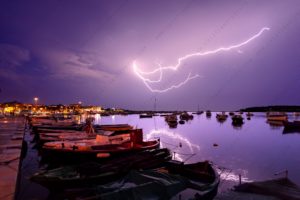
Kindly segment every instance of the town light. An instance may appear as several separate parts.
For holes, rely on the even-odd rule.
[[[38,97],[34,97],[34,101],[36,105],[39,99],[38,98]]]

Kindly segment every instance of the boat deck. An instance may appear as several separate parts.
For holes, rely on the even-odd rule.
[[[23,139],[25,124],[25,118],[0,118],[0,177],[1,175],[0,182],[0,200],[13,199],[15,198],[15,194],[17,190],[18,186],[17,185],[18,175],[20,163],[21,154]]]

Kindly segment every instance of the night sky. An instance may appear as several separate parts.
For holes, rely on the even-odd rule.
[[[95,104],[107,107],[119,107],[131,109],[152,109],[156,98],[158,110],[177,109],[196,110],[199,104],[199,109],[228,110],[252,106],[273,105],[300,105],[300,1],[296,0],[237,1],[231,0],[224,1],[210,0],[171,1],[151,0],[116,0],[112,1],[92,0],[0,0],[0,102],[11,101],[32,102],[35,96],[39,97],[39,102],[44,104],[73,103],[81,101],[85,104]],[[157,90],[163,90],[183,82],[190,75],[199,75],[194,79],[190,80],[180,87],[164,92],[151,92],[140,78],[134,73],[133,62],[138,63],[139,69],[148,72],[162,66],[177,65],[177,59],[191,53],[208,51],[241,43],[259,32],[264,27],[271,28],[256,39],[241,47],[226,51],[204,56],[197,56],[186,59],[176,71],[164,71],[160,83],[151,83],[151,87]],[[159,80],[159,73],[146,77],[152,80]]]

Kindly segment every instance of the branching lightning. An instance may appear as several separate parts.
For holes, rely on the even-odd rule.
[[[240,43],[226,47],[221,47],[217,49],[203,52],[197,52],[189,54],[186,55],[177,59],[177,61],[176,65],[172,66],[167,66],[163,67],[159,63],[157,68],[152,71],[146,72],[141,70],[138,66],[136,61],[133,61],[132,67],[135,74],[142,80],[145,85],[151,92],[162,93],[166,92],[173,89],[176,89],[182,86],[191,80],[196,78],[200,76],[197,74],[192,76],[189,72],[189,76],[183,81],[175,85],[173,85],[165,89],[153,89],[150,84],[153,83],[158,83],[162,81],[163,75],[163,71],[167,70],[171,70],[175,71],[182,65],[183,61],[184,61],[192,57],[209,55],[212,54],[216,54],[220,52],[227,51],[241,47],[247,44],[261,35],[266,31],[270,30],[271,29],[267,27],[263,27],[260,31],[251,37],[244,41]],[[150,76],[158,74],[158,78],[156,79],[152,79],[146,77]]]

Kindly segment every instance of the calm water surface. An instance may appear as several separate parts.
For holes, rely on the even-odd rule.
[[[194,119],[189,121],[183,125],[178,124],[177,128],[173,129],[168,127],[163,117],[157,116],[150,118],[144,118],[140,119],[138,115],[133,115],[123,116],[119,115],[104,117],[97,115],[95,117],[95,124],[110,124],[127,123],[135,127],[143,129],[145,140],[159,137],[161,140],[161,147],[166,147],[170,149],[177,160],[181,160],[189,163],[206,160],[213,162],[219,169],[222,179],[220,184],[219,191],[224,191],[238,183],[238,175],[241,174],[243,181],[263,180],[278,177],[273,174],[287,169],[291,180],[300,185],[300,158],[299,154],[300,146],[300,134],[282,134],[283,127],[274,127],[266,123],[265,113],[257,113],[248,121],[244,114],[244,123],[242,127],[238,128],[232,126],[230,117],[223,123],[219,123],[215,118],[216,113],[212,113],[211,119],[206,118],[205,114],[199,115],[194,115]],[[27,156],[23,163],[22,169],[21,188],[20,197],[27,199],[45,199],[48,195],[48,190],[29,181],[28,177],[38,170],[40,166],[38,164],[39,159],[35,149],[31,149],[32,144],[29,144],[29,151]],[[293,115],[289,115],[290,122],[294,119]],[[279,175],[284,177],[284,174]]]

